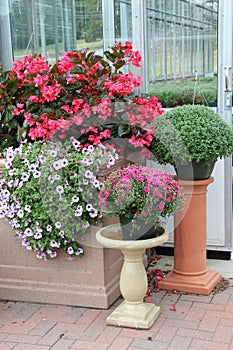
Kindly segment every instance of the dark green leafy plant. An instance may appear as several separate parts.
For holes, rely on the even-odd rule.
[[[217,77],[210,77],[198,78],[198,83],[196,87],[196,81],[194,78],[188,79],[183,79],[178,81],[162,82],[156,82],[156,84],[150,85],[149,90],[150,95],[155,93],[164,108],[169,108],[179,106],[186,104],[192,104],[194,99],[195,104],[200,104],[207,105],[212,107],[217,105]]]
[[[95,145],[102,141],[116,136],[127,138],[135,144],[149,145],[153,132],[148,128],[144,130],[145,125],[162,113],[161,105],[155,96],[145,98],[134,96],[134,88],[139,87],[141,83],[141,78],[135,76],[132,72],[124,73],[120,70],[129,63],[136,67],[140,66],[141,56],[138,51],[133,51],[131,41],[124,44],[117,43],[102,55],[98,55],[93,51],[84,50],[67,52],[54,65],[50,65],[45,58],[37,54],[33,56],[29,55],[14,61],[12,69],[7,72],[0,71],[0,154],[6,147],[19,145],[25,138],[29,141],[47,140],[51,138],[54,133],[59,132],[61,138],[65,138],[65,132],[70,128],[77,130],[77,135],[86,135],[80,141]]]
[[[204,164],[217,161],[218,158],[227,157],[233,153],[233,130],[222,118],[211,109],[205,106],[199,105],[183,105],[170,110],[156,119],[154,123],[156,130],[150,148],[156,159],[161,164],[184,165],[193,160],[197,162],[204,161]]]

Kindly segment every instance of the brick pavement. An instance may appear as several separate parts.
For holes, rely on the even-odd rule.
[[[131,350],[170,349],[181,350],[186,349],[195,350],[199,349],[228,350],[233,350],[233,280],[229,280],[230,284],[229,288],[222,292],[205,296],[190,295],[161,291],[154,293],[150,297],[154,303],[161,306],[161,314],[150,330],[138,330],[118,327],[106,326],[105,321],[107,315],[111,313],[118,301],[108,310],[101,310],[73,307],[16,302],[0,301],[0,350],[94,350]]]

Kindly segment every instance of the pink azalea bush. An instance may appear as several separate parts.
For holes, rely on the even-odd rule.
[[[1,77],[0,84],[0,110],[2,115],[0,127],[0,136],[3,142],[2,148],[19,143],[25,138],[44,141],[49,139],[57,132],[61,138],[65,138],[66,132],[69,128],[76,130],[80,140],[85,145],[92,144],[96,145],[110,138],[123,137],[128,139],[131,144],[142,146],[150,146],[154,129],[150,125],[158,115],[164,113],[156,97],[143,97],[134,95],[134,88],[140,87],[141,79],[132,73],[122,73],[121,68],[128,64],[139,67],[141,59],[139,52],[133,50],[131,41],[124,44],[116,43],[102,56],[86,50],[67,52],[53,65],[48,64],[45,57],[38,55],[29,55],[20,60],[15,60],[12,69],[7,72],[0,72]]]
[[[183,202],[183,194],[176,180],[173,179],[170,175],[159,170],[137,165],[129,165],[121,169],[118,169],[110,174],[106,180],[99,194],[101,207],[105,216],[124,216],[132,220],[142,220],[145,224],[150,223],[159,224],[162,218],[165,218],[181,209]]]

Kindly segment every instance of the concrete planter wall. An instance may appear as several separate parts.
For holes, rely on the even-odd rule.
[[[8,224],[4,220],[0,220],[0,299],[5,300],[11,300],[60,304],[98,308],[108,308],[120,295],[119,282],[123,259],[122,255],[119,251],[104,248],[98,244],[95,237],[95,233],[101,227],[95,227],[85,237],[82,244],[85,254],[83,258],[74,260],[67,260],[67,254],[60,251],[58,257],[52,260],[46,262],[37,259],[34,253],[27,250],[21,246],[21,241],[16,237],[14,232]],[[100,172],[100,179],[106,176],[106,170]],[[122,166],[121,160],[116,166]]]

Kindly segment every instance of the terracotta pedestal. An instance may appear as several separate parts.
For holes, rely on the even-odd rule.
[[[158,237],[145,240],[132,241],[126,240],[122,240],[122,234],[119,224],[105,227],[96,232],[96,240],[105,247],[115,249],[122,252],[124,256],[124,263],[121,271],[120,280],[120,288],[124,301],[108,316],[106,321],[107,325],[122,326],[134,328],[140,328],[147,329],[151,327],[160,313],[160,307],[152,303],[147,303],[143,301],[148,285],[147,277],[143,261],[143,256],[147,248],[151,248],[159,245],[167,241],[169,236],[167,232]]]
[[[175,217],[174,248],[174,268],[159,284],[159,289],[172,290],[176,290],[190,293],[203,294],[209,294],[220,280],[222,276],[217,272],[207,270],[206,265],[206,198],[207,186],[214,181],[212,177],[206,180],[190,181],[179,180],[179,184],[183,187],[185,198],[185,202],[184,211],[179,212]]]

